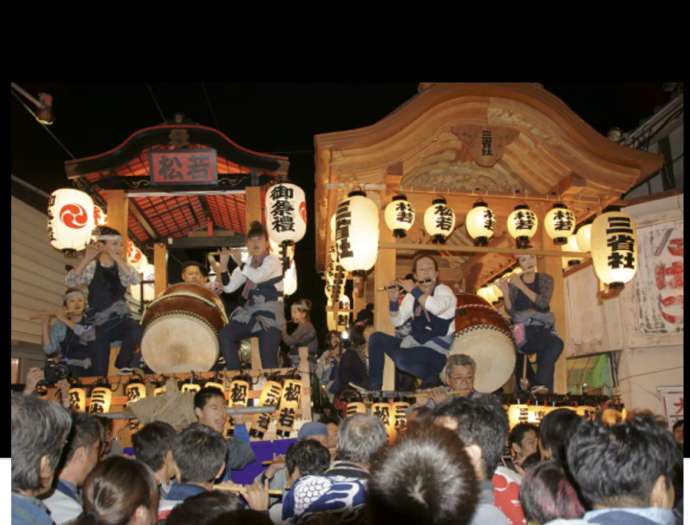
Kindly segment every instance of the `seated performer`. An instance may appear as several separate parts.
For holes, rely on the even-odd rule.
[[[193,261],[186,261],[182,267],[181,276],[183,283],[197,285],[203,287],[216,295],[215,304],[225,313],[225,305],[219,296],[223,293],[223,285],[218,281],[209,281],[200,263]]]
[[[242,294],[246,301],[245,305],[237,308],[232,312],[229,323],[219,332],[219,337],[221,352],[226,362],[227,369],[240,370],[239,349],[241,341],[255,335],[259,338],[259,344],[262,368],[278,368],[278,354],[283,328],[285,324],[283,298],[283,271],[281,261],[275,256],[268,254],[268,237],[265,227],[256,221],[251,224],[247,237],[247,245],[251,259],[246,263],[241,263],[240,255],[237,250],[222,249],[220,266],[226,274],[228,259],[232,256],[238,266],[233,272],[224,288],[225,293],[231,293],[244,285]]]
[[[520,254],[516,256],[523,273],[512,275],[509,281],[502,279],[497,283],[503,293],[506,311],[509,313],[514,324],[524,326],[524,341],[517,340],[518,349],[515,372],[518,388],[522,388],[520,382],[525,356],[537,353],[537,370],[536,376],[531,367],[527,365],[527,378],[534,392],[541,393],[553,390],[555,364],[564,347],[564,343],[556,333],[554,317],[548,306],[553,292],[553,278],[547,274],[536,272],[536,257],[532,255]]]
[[[299,347],[304,346],[308,347],[308,358],[310,362],[310,370],[315,373],[316,367],[316,361],[318,346],[318,341],[315,329],[310,319],[309,314],[311,307],[311,301],[303,298],[296,301],[291,305],[291,319],[297,326],[295,330],[289,335],[285,326],[283,327],[282,336],[283,342],[290,347],[289,356],[293,367],[298,367],[300,360],[298,352]]]
[[[422,254],[416,257],[413,262],[413,270],[416,282],[407,278],[398,283],[408,292],[401,304],[398,303],[399,293],[398,285],[392,282],[388,287],[390,319],[395,327],[403,325],[408,319],[412,317],[412,326],[411,333],[402,339],[379,332],[374,333],[369,339],[369,369],[371,390],[381,389],[383,376],[384,353],[391,357],[399,369],[421,379],[424,387],[437,385],[439,372],[443,369],[451,343],[457,302],[456,296],[448,286],[437,283],[438,273],[438,264],[432,256]]]
[[[69,367],[71,377],[78,377],[89,375],[91,366],[91,349],[90,342],[95,339],[95,332],[94,327],[84,323],[84,312],[86,308],[86,299],[84,291],[78,288],[69,288],[63,296],[63,308],[54,313],[48,314],[44,319],[42,325],[42,335],[43,349],[47,356],[58,355]],[[51,325],[51,318],[55,318],[55,322]]]
[[[67,274],[65,281],[68,287],[88,286],[88,301],[87,320],[97,328],[93,345],[91,374],[101,376],[107,376],[111,342],[121,341],[121,348],[115,364],[118,368],[138,366],[141,354],[135,352],[139,346],[142,335],[141,325],[132,318],[125,296],[128,287],[140,283],[140,275],[134,268],[128,265],[124,257],[124,250],[121,235],[117,230],[105,226],[95,229],[96,240],[87,246],[84,257],[78,265]]]

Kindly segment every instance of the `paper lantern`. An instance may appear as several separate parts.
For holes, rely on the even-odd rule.
[[[105,213],[101,207],[97,205],[94,205],[94,211],[93,209],[94,217],[94,222],[96,226],[102,226],[106,225],[107,217]]]
[[[553,241],[557,245],[566,245],[568,238],[573,232],[575,227],[575,214],[562,203],[557,203],[547,212],[544,221],[544,227],[547,234]]]
[[[204,388],[215,388],[220,390],[224,393],[224,385],[221,383],[214,381],[208,381],[204,384]]]
[[[384,214],[385,222],[388,228],[392,231],[395,238],[404,238],[407,232],[414,223],[415,217],[415,212],[412,204],[408,201],[404,195],[396,195],[390,203],[386,206]]]
[[[201,387],[199,384],[192,382],[188,382],[183,384],[180,390],[182,393],[191,392],[195,393],[200,391]]]
[[[476,246],[484,246],[488,244],[488,241],[494,234],[496,222],[494,213],[485,202],[479,201],[474,203],[473,207],[467,214],[465,221],[465,225],[468,233],[473,240]]]
[[[128,384],[125,388],[125,394],[127,398],[127,405],[134,403],[142,399],[145,399],[147,395],[146,386],[143,382],[139,381],[135,381]]]
[[[446,200],[443,198],[433,199],[431,206],[425,211],[424,218],[424,226],[427,233],[431,236],[434,243],[444,243],[446,238],[453,232],[455,225],[455,214],[453,210],[447,206]]]
[[[338,206],[336,214],[336,242],[339,262],[343,269],[349,272],[365,273],[373,267],[377,260],[379,237],[379,213],[377,205],[361,191],[353,191]]]
[[[339,306],[339,310],[344,311],[350,311],[351,307],[351,303],[350,299],[347,295],[343,294],[342,296],[341,294],[339,301],[338,300]]]
[[[303,390],[301,381],[293,379],[285,379],[279,407],[277,426],[276,424],[276,435],[279,437],[289,437],[294,428],[295,420],[298,416],[300,411],[300,404]]]
[[[382,422],[386,430],[389,440],[392,438],[395,420],[392,413],[393,409],[392,404],[387,402],[376,402],[371,404],[371,415],[379,418]]]
[[[238,379],[231,381],[228,396],[228,407],[246,407],[248,403],[248,396],[251,386],[249,382],[245,380]]]
[[[637,241],[634,224],[629,216],[616,207],[612,207],[605,209],[603,214],[597,217],[592,224],[591,243],[591,251],[595,272],[598,278],[603,284],[613,288],[620,288],[634,277],[638,264],[638,254]]]
[[[151,302],[155,297],[155,284],[152,282],[151,283],[139,284],[130,286],[130,293],[134,301],[141,304],[142,298],[142,287],[143,289],[143,302]],[[155,279],[155,267],[148,263],[147,263],[139,267],[139,271],[142,275],[142,281],[152,281]]]
[[[328,311],[326,314],[327,326],[329,331],[333,331],[337,329],[337,325],[335,317],[335,313],[332,311]]]
[[[76,411],[85,412],[86,408],[86,394],[85,389],[81,388],[71,388],[68,390],[70,409]]]
[[[497,302],[501,299],[503,298],[503,294],[500,288],[495,283],[491,283],[487,286],[490,288],[492,295],[493,293],[494,301],[492,302]]]
[[[511,237],[516,240],[516,248],[528,248],[530,244],[530,240],[536,233],[538,225],[538,219],[535,213],[524,203],[515,207],[513,211],[509,215],[507,221],[507,228]]]
[[[367,414],[366,405],[362,402],[351,402],[346,405],[346,414],[348,417],[357,414]]]
[[[297,289],[297,279],[296,264],[293,259],[284,275],[283,282],[283,292],[284,296],[289,296],[295,293]]]
[[[329,223],[330,229],[330,239],[331,243],[335,243],[336,237],[336,213],[332,213]]]
[[[108,387],[95,387],[92,391],[90,400],[89,411],[90,414],[101,414],[108,413],[110,409],[112,397],[112,390]]]
[[[92,198],[86,193],[78,190],[66,188],[54,191],[51,195],[48,207],[48,232],[51,245],[58,250],[83,250],[90,241],[92,232],[95,226],[94,219],[94,204]]]
[[[271,240],[278,243],[295,243],[300,241],[306,233],[307,213],[305,195],[303,190],[297,185],[290,183],[279,183],[267,189],[265,204],[268,235]]]
[[[579,251],[586,252],[591,252],[591,242],[592,222],[588,222],[588,223],[581,225],[578,229],[576,233],[576,238]]]
[[[576,235],[570,235],[566,244],[561,247],[562,251],[580,252],[581,251],[578,245]],[[570,257],[562,257],[562,265],[563,269],[578,265],[582,262],[582,258]]]
[[[404,430],[407,424],[407,412],[410,406],[410,404],[406,402],[391,402],[392,412],[392,420],[391,425],[392,427],[390,437],[391,441],[395,440],[400,432]]]
[[[259,399],[259,406],[278,406],[280,402],[283,387],[279,382],[268,380],[263,387]],[[258,413],[253,416],[250,424],[249,433],[250,437],[262,439],[269,428],[271,418],[270,414]]]
[[[167,389],[165,385],[161,385],[154,388],[153,396],[156,397],[163,395],[166,393]]]
[[[148,265],[148,261],[144,253],[130,240],[128,240],[127,247],[127,262],[131,265],[137,270],[141,272],[143,271],[142,269]]]

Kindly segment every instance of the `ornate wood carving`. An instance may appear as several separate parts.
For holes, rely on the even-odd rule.
[[[479,166],[486,167],[492,167],[500,160],[506,147],[514,141],[519,135],[519,131],[509,128],[490,126],[463,125],[451,127],[451,130],[466,147],[467,151],[472,158]]]

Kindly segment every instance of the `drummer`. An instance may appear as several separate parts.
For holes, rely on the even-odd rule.
[[[429,387],[438,385],[438,377],[445,364],[451,344],[457,303],[457,299],[451,288],[438,282],[439,271],[437,261],[430,255],[423,254],[417,256],[413,262],[414,279],[406,279],[391,283],[387,286],[390,318],[394,327],[402,326],[408,319],[412,319],[411,332],[402,339],[380,332],[370,335],[368,347],[369,351],[370,385],[372,390],[380,390],[382,385],[384,362],[384,354],[392,358],[397,368],[423,380],[422,387]],[[403,300],[399,303],[400,287],[407,292]]]
[[[182,281],[186,284],[192,284],[204,287],[205,288],[213,293],[218,297],[223,293],[223,288],[221,283],[217,281],[208,281],[201,264],[195,261],[188,261],[183,263],[181,274]],[[225,307],[223,301],[218,298],[215,302],[225,313]]]
[[[234,270],[227,281],[227,276],[222,276],[223,282],[229,282],[223,288],[226,293],[231,293],[243,286],[242,295],[246,300],[244,306],[237,307],[231,314],[229,324],[222,329],[219,335],[221,352],[226,362],[227,369],[240,370],[239,350],[240,342],[252,336],[258,336],[262,368],[278,368],[278,351],[285,323],[283,297],[283,270],[281,260],[268,253],[269,245],[267,231],[261,223],[254,221],[251,225],[247,235],[247,246],[250,258],[246,263],[242,263],[241,254],[238,249],[231,250],[224,247],[221,251],[220,264],[222,272],[227,274],[227,266],[231,256],[238,266]]]

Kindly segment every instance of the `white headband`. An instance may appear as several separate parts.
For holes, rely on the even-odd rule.
[[[123,238],[120,235],[108,234],[104,235],[100,235],[96,237],[97,241],[106,241],[113,240],[111,241],[120,240]]]
[[[74,296],[79,295],[83,298],[85,299],[86,297],[84,293],[84,292],[78,290],[74,290],[65,294],[63,298],[65,300],[67,300]]]

